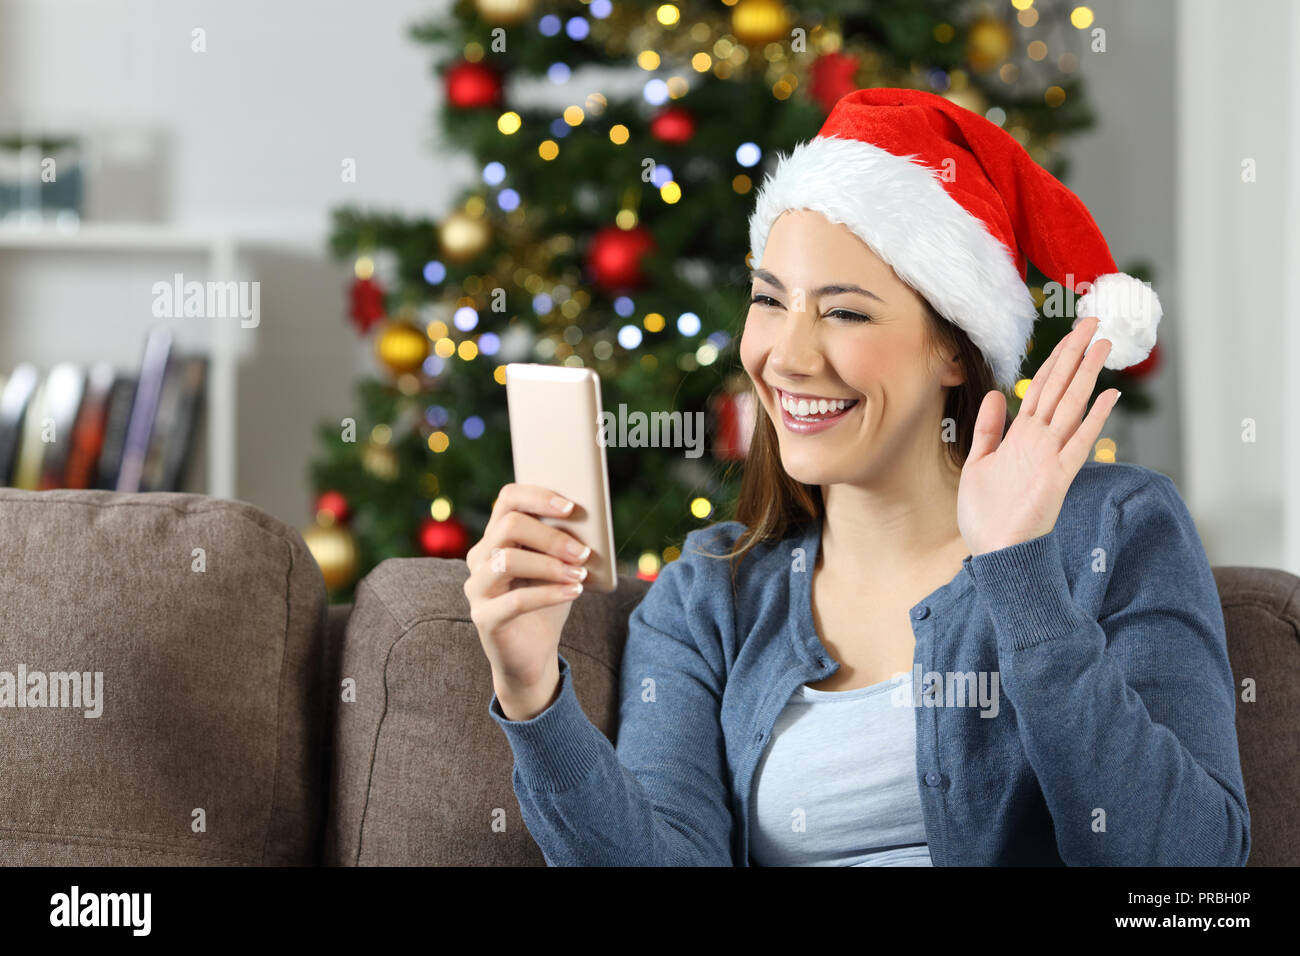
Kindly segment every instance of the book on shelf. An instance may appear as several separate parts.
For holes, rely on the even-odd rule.
[[[150,331],[146,341],[143,361],[128,421],[116,483],[116,490],[126,492],[140,491],[144,465],[155,424],[162,387],[172,350],[172,333],[161,326]]]
[[[149,332],[139,370],[118,370],[101,361],[86,369],[73,363],[61,362],[44,375],[29,361],[0,372],[0,485],[36,490],[59,488],[94,488],[124,491],[181,491],[194,458],[208,380],[208,358],[176,352],[170,331],[160,328]]]
[[[38,384],[39,374],[35,366],[29,363],[22,363],[7,376],[3,392],[0,396],[0,481],[6,485],[10,482],[22,435],[22,427],[28,407]]]

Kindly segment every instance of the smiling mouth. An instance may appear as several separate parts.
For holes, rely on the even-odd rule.
[[[815,423],[830,420],[846,412],[859,402],[855,399],[822,399],[791,396],[779,389],[775,389],[779,405],[793,420],[809,423]]]

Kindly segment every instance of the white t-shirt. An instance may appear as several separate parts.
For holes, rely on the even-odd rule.
[[[911,674],[866,687],[842,692],[819,691],[800,684],[781,712],[756,770],[751,820],[751,863],[761,866],[931,866],[919,795]]]

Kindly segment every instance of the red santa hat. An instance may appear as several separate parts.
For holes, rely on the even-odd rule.
[[[1025,282],[1029,261],[1050,279],[1081,295],[1075,304],[1076,317],[1095,316],[1101,321],[1092,341],[1104,337],[1113,343],[1104,367],[1120,370],[1143,361],[1152,350],[1162,309],[1150,285],[1118,271],[1100,229],[1077,196],[1035,162],[1008,132],[981,116],[931,92],[900,89],[862,89],[840,97],[816,137],[793,148],[760,186],[749,224],[752,265],[760,266],[771,226],[786,209],[810,209],[847,226],[942,316],[962,328],[985,356],[1001,388],[1011,388],[1017,380],[1038,311]]]

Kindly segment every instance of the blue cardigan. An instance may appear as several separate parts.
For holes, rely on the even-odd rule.
[[[1235,693],[1217,587],[1195,526],[1173,482],[1163,474],[1133,464],[1086,463],[1074,480],[1050,534],[965,560],[957,576],[910,608],[925,696],[916,708],[916,777],[929,849],[935,865],[1245,865],[1250,847],[1249,820],[1235,734]],[[696,553],[725,551],[744,527],[733,521],[690,532],[680,558],[666,565],[630,617],[620,677],[620,714],[616,747],[590,722],[576,699],[568,661],[560,654],[561,692],[547,710],[525,722],[506,719],[494,694],[488,710],[507,736],[515,760],[512,781],[525,824],[550,865],[747,865],[753,774],[778,714],[797,685],[824,679],[839,669],[814,631],[810,594],[822,522],[816,519],[794,529],[780,542],[760,545],[740,563],[734,601],[726,562]],[[998,707],[961,706],[951,674],[998,675]]]

